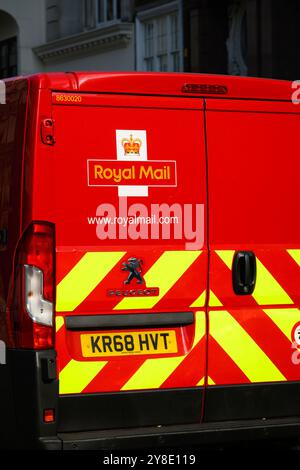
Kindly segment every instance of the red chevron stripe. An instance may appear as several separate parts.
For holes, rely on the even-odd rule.
[[[56,334],[55,342],[56,344],[55,346],[58,353],[57,361],[58,369],[59,372],[62,371],[65,366],[69,363],[72,358],[68,352],[66,341],[66,330],[64,324]]]
[[[116,391],[120,391],[123,386],[134,374],[143,364],[144,360],[135,358],[128,360],[110,360],[108,363],[87,386],[82,393],[110,392]]]
[[[56,254],[56,284],[58,285],[63,278],[67,275],[80,260],[85,254],[85,252],[59,252],[59,250]]]
[[[156,308],[163,310],[170,309],[176,311],[178,308],[178,299],[187,306],[188,306],[201,295],[204,290],[206,289],[208,272],[207,263],[207,253],[202,253],[182,276],[178,280],[175,284],[156,305]]]
[[[216,385],[235,384],[250,383],[250,381],[247,377],[243,372],[235,363],[230,357],[220,346],[214,339],[212,336],[209,336],[208,349],[208,370],[207,375],[214,381]]]
[[[166,388],[189,387],[196,386],[197,384],[205,374],[206,343],[205,339],[203,338],[186,357],[176,369],[165,381],[161,386],[161,388]]]

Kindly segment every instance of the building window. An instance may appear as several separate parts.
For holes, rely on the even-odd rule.
[[[162,8],[156,8],[142,13],[138,15],[137,24],[137,67],[139,70],[152,71],[159,71],[164,72],[171,71],[178,72],[182,70],[182,45],[181,16],[177,2]],[[166,7],[172,7],[169,12]]]
[[[17,75],[17,39],[18,38],[14,37],[0,42],[0,78],[12,77]]]
[[[121,0],[97,0],[97,23],[103,23],[105,22],[117,20],[121,18]]]
[[[96,26],[100,26],[107,22],[115,21],[121,19],[121,6],[122,0],[84,0],[83,17],[84,29],[92,29],[96,27]]]
[[[231,4],[228,10],[229,30],[229,36],[227,41],[228,61],[228,73],[231,75],[247,75],[247,15],[247,5],[245,0],[240,1],[242,2]]]
[[[83,25],[85,30],[91,29],[95,28],[96,21],[95,14],[95,1],[93,0],[84,0],[83,5]]]

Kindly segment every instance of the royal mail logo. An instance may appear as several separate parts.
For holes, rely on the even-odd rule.
[[[157,160],[141,162],[130,162],[114,160],[88,160],[88,186],[143,186],[152,187],[177,186],[176,175],[176,161],[157,161]]]
[[[177,187],[177,182],[176,161],[172,160],[148,160],[147,145],[147,134],[145,130],[116,130],[116,147],[117,159],[91,159],[87,160],[88,186],[98,187],[117,186],[119,197],[138,196],[148,196],[148,187]]]
[[[132,130],[116,130],[116,151],[117,159],[120,160],[144,161],[148,159],[147,150],[147,134],[146,130]]]
[[[142,144],[142,140],[138,138],[134,138],[132,133],[129,138],[123,138],[122,141],[122,145],[124,149],[124,155],[127,156],[132,156],[132,155],[136,156],[140,156],[140,151]]]

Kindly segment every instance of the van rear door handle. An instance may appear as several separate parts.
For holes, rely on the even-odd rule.
[[[236,295],[248,295],[253,293],[255,287],[256,279],[256,259],[255,254],[251,251],[239,251],[234,254],[232,269],[232,277],[233,289]]]

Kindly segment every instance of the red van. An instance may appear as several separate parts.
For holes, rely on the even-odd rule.
[[[300,107],[293,103],[291,82],[210,75],[79,72],[43,74],[4,80],[5,95],[0,106],[0,309],[0,440],[2,446],[53,449],[89,449],[185,445],[258,438],[297,438],[300,434],[300,290],[299,145]]]

